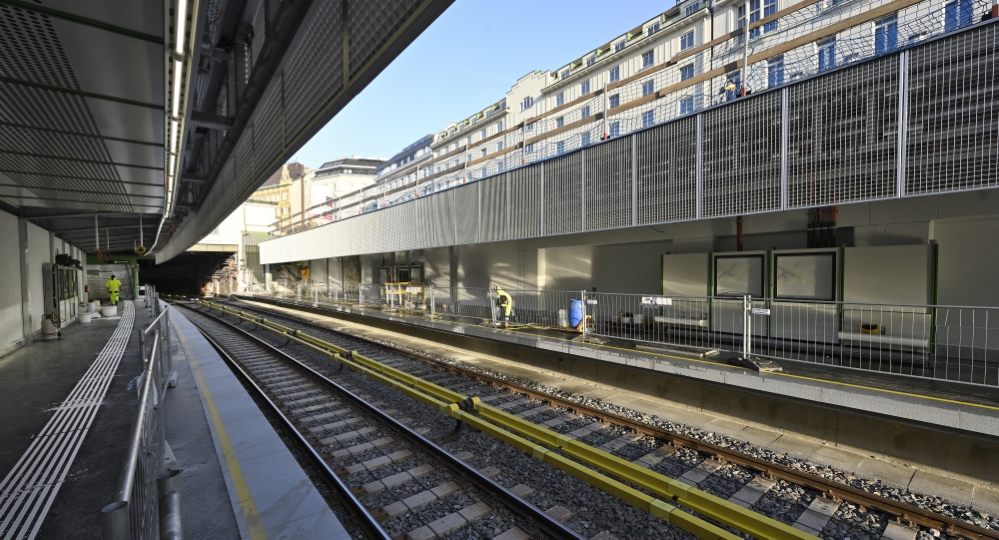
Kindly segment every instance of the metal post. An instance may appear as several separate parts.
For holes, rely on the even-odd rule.
[[[435,287],[431,285],[430,288],[430,304],[431,318],[436,318],[435,307],[435,291],[436,291]]]
[[[494,296],[491,290],[487,290],[487,301],[489,304],[491,316],[491,320],[494,326],[498,324],[497,317],[497,310],[499,309],[496,299],[497,301],[499,297],[498,293]]]
[[[899,95],[897,127],[898,131],[897,138],[897,180],[896,197],[904,197],[906,193],[906,173],[908,110],[909,84],[909,51],[903,51],[899,57]]]
[[[750,18],[750,5],[748,1],[744,2],[745,24],[743,28],[744,41],[743,60],[742,69],[740,75],[740,82],[741,88],[737,88],[738,96],[742,97],[746,95],[746,91],[748,78],[748,53],[750,33],[749,34]]]
[[[146,340],[145,333],[142,329],[138,330],[140,351],[140,359],[143,365],[145,366],[147,362],[146,344]]]
[[[105,506],[102,510],[101,518],[102,524],[102,540],[130,540],[130,524],[128,508],[129,503],[125,501],[118,501]]]
[[[318,307],[318,289],[314,287],[313,293],[314,291],[312,307]]]
[[[582,323],[582,333],[585,338],[589,333],[588,326],[586,322],[587,313],[586,292],[585,290],[581,290],[582,314],[581,325]]]
[[[750,355],[751,319],[752,301],[750,295],[744,295],[744,308],[743,347],[743,357],[748,359]]]
[[[181,517],[179,480],[180,470],[169,470],[157,476],[157,482],[160,534],[160,540],[183,540]]]

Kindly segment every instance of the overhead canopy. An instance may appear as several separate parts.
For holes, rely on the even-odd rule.
[[[92,253],[98,246],[94,232],[96,215],[100,249],[130,250],[140,239],[155,251],[159,263],[174,257],[205,236],[359,92],[454,0],[174,0],[123,2],[116,0],[0,0],[0,185],[0,208],[37,222]]]

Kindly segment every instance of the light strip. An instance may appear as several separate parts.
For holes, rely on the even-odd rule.
[[[171,152],[175,154],[178,153],[179,145],[179,122],[175,119],[171,119]]]
[[[177,5],[176,30],[175,50],[178,55],[184,55],[184,43],[185,31],[187,12],[186,14],[188,0],[178,0]]]
[[[173,89],[172,112],[172,116],[176,117],[180,115],[179,109],[180,107],[180,98],[182,75],[182,62],[179,60],[175,60],[174,65],[174,82]]]

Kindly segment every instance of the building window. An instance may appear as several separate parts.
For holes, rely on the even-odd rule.
[[[504,131],[503,130],[503,123],[504,122],[500,121],[496,123],[497,131],[498,132]]]
[[[565,103],[565,99],[564,92],[560,92],[560,93],[556,95],[556,106],[560,106],[564,104]]]
[[[819,72],[824,72],[832,69],[835,67],[836,57],[836,50],[835,52],[836,40],[835,36],[819,42],[818,47],[818,68]]]
[[[619,94],[616,94],[609,97],[609,108],[615,108],[619,106],[620,104],[620,98]]]
[[[682,115],[690,114],[694,112],[694,102],[692,96],[689,96],[681,98],[679,107],[680,109],[679,114]]]
[[[590,81],[585,81],[580,84],[580,89],[581,95],[585,96],[586,95],[590,93]]]
[[[609,82],[613,83],[620,79],[620,66],[616,66],[608,71],[609,77]]]
[[[581,135],[581,146],[585,147],[589,145],[590,143],[591,138],[590,133],[586,132]]]
[[[680,79],[681,81],[689,79],[693,77],[694,73],[694,68],[693,64],[689,64],[680,68]]]
[[[642,97],[647,96],[654,93],[654,80],[650,79],[642,83]]]
[[[487,131],[486,129],[482,129],[480,135],[480,140],[486,139],[487,137]]]
[[[680,42],[680,51],[686,50],[694,46],[694,31],[692,30],[682,36]]]
[[[727,101],[731,101],[735,100],[739,93],[741,78],[739,72],[735,72],[727,77],[727,83],[724,88],[726,93],[726,97]]]
[[[504,149],[504,145],[503,141],[501,141],[497,143],[497,146],[496,151],[498,152]]]
[[[591,66],[595,63],[596,59],[596,55],[592,55],[586,59],[586,65],[587,67]]]
[[[571,68],[567,68],[561,72],[561,77],[563,80],[569,77],[571,73]]]
[[[487,149],[483,148],[481,151],[481,155],[483,158],[487,156]]]
[[[614,45],[614,52],[618,52],[624,49],[626,45],[626,40],[621,40]]]
[[[497,165],[497,172],[500,173],[504,172],[505,168],[505,163],[502,161],[500,161]]]
[[[556,128],[560,128],[564,126],[565,125],[564,118],[565,117],[560,117],[556,118]]]
[[[535,123],[529,123],[525,125],[525,130],[528,131],[533,131]]]
[[[945,4],[945,24],[944,31],[949,32],[968,25],[972,23],[972,18],[973,4],[971,0],[953,0]]]
[[[649,51],[642,54],[642,67],[645,68],[652,66],[654,63],[654,51]]]
[[[750,14],[750,24],[758,21],[762,18],[775,14],[778,0],[750,0],[749,4]],[[750,31],[751,38],[757,38],[763,32],[769,32],[777,28],[777,21],[772,21],[760,27],[755,28]],[[745,5],[741,5],[738,10],[739,27],[744,28],[746,23],[745,20]],[[762,13],[761,10],[761,1],[762,1]]]
[[[610,124],[609,129],[609,137],[618,137],[620,134],[620,122],[616,121]]]
[[[655,111],[650,109],[642,114],[642,128],[650,127],[654,125]]]
[[[590,106],[585,106],[581,108],[581,118],[585,118],[589,117],[591,113],[590,108]]]
[[[555,151],[556,155],[561,155],[565,153],[565,142],[563,141],[559,141],[557,142],[556,143],[556,147]]]
[[[525,97],[522,103],[522,110],[526,110],[532,107],[533,105],[533,97],[529,96]]]
[[[647,30],[647,36],[651,36],[656,33],[659,32],[660,28],[660,24],[661,23],[657,22],[648,27]]]
[[[534,143],[530,143],[525,146],[525,152],[529,154],[533,153],[535,148],[535,147]]]
[[[768,60],[768,87],[773,88],[784,84],[784,60],[782,55],[778,55]]]
[[[693,14],[697,11],[701,9],[700,3],[695,3],[689,5],[685,7],[684,12],[685,17],[689,16]]]
[[[897,48],[897,16],[893,14],[875,22],[875,51],[876,55],[880,55],[892,52]]]

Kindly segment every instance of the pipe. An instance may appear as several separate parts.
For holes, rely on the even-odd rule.
[[[160,540],[183,540],[179,486],[181,470],[168,470],[157,477]]]
[[[737,220],[737,251],[743,251],[743,217],[738,215]]]

